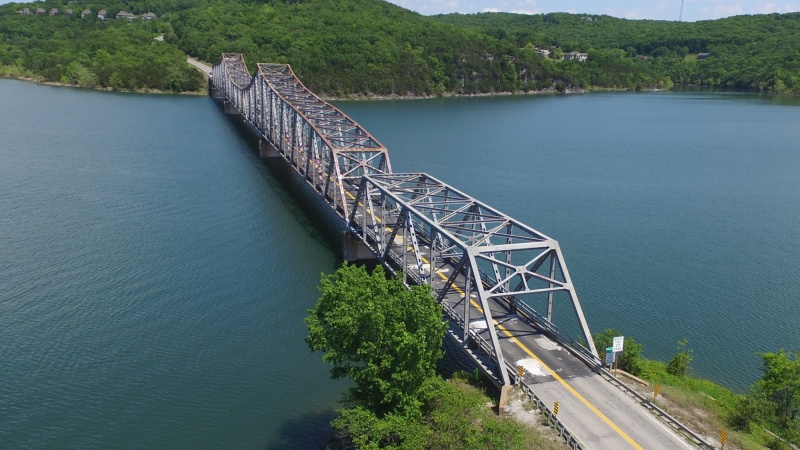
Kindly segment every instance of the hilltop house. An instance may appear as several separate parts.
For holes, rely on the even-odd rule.
[[[54,16],[58,14],[58,10],[57,8],[53,8],[49,11],[49,15],[52,16]]]
[[[116,14],[115,18],[118,19],[124,19],[133,20],[137,17],[133,14],[125,11],[121,11]]]
[[[697,59],[700,60],[708,58],[710,55],[710,53],[698,53],[697,55]]]
[[[155,14],[151,12],[146,12],[148,13],[143,14],[140,16],[142,20],[151,20],[156,18],[157,17],[156,14]]]
[[[92,13],[93,12],[89,9],[84,9],[81,13],[81,19],[83,19],[86,17],[91,15]]]
[[[41,15],[45,14],[45,10],[41,8],[37,8],[35,11],[36,16],[37,15]]]
[[[27,8],[23,8],[17,12],[21,15],[30,15],[31,13],[30,9],[26,7]]]
[[[535,50],[534,51],[541,56],[545,58],[549,57],[550,53],[551,53],[550,50],[546,49],[539,48],[535,48]]]
[[[564,59],[567,60],[577,60],[581,62],[586,61],[588,58],[588,54],[574,51],[567,53],[564,55]]]
[[[108,16],[107,11],[103,9],[104,10],[100,10],[97,15],[98,19],[102,20],[106,20]]]

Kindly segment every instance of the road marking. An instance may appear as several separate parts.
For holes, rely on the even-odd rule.
[[[507,335],[511,341],[516,343],[522,350],[535,359],[561,384],[579,400],[583,403],[599,417],[635,448],[639,450],[644,449],[640,446],[615,424],[573,388],[562,378],[516,338],[504,327],[495,321],[496,326]]]

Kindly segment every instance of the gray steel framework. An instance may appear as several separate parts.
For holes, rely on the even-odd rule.
[[[243,116],[346,221],[349,232],[357,236],[390,271],[402,276],[406,283],[430,285],[432,294],[462,333],[457,338],[465,344],[481,338],[470,330],[473,320],[483,320],[488,326],[489,340],[477,343],[497,365],[499,380],[505,387],[513,383],[508,373],[516,370],[505,362],[490,304],[503,304],[565,341],[552,322],[554,304],[568,301],[577,317],[588,351],[573,341],[571,346],[595,360],[598,355],[558,243],[549,237],[424,173],[392,174],[387,150],[363,128],[336,108],[320,99],[301,84],[288,65],[259,64],[257,74],[250,76],[241,54],[223,54],[221,62],[213,66],[212,83]],[[536,311],[547,309],[546,318]]]
[[[261,134],[277,151],[283,155],[304,178],[333,208],[342,212],[345,217],[348,213],[348,199],[346,193],[349,185],[357,185],[362,175],[369,174],[392,173],[387,149],[358,124],[342,112],[318,97],[306,88],[297,78],[289,66],[284,64],[258,64],[258,72],[251,77],[241,54],[223,54],[221,62],[213,66],[212,83],[225,97]]]
[[[448,296],[461,297],[464,311],[453,311],[453,320],[461,326],[464,342],[469,339],[470,312],[473,307],[482,313],[491,338],[492,356],[500,367],[507,367],[498,339],[489,303],[491,299],[501,300],[515,310],[527,312],[531,319],[552,327],[553,306],[558,294],[569,299],[591,354],[596,357],[597,352],[560,248],[556,241],[524,224],[424,173],[367,175],[363,176],[348,219],[348,227],[368,244],[381,262],[411,282],[430,285],[433,294],[440,303]],[[546,321],[535,312],[538,305],[547,306]],[[511,384],[506,371],[500,371],[504,384]]]

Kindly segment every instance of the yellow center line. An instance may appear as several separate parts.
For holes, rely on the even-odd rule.
[[[504,327],[500,324],[494,321],[498,328],[508,336],[510,340],[516,343],[520,348],[537,361],[561,384],[579,400],[583,403],[599,417],[635,448],[639,450],[644,450],[638,444],[593,405],[582,396],[562,378],[516,338]]]
[[[592,404],[581,395],[562,378],[514,336],[502,325],[493,319],[494,324],[527,354],[533,358],[562,385],[601,419],[606,423],[637,450],[643,450],[643,448],[639,445]],[[450,286],[466,299],[467,294],[454,283]],[[469,297],[470,304],[476,308],[480,313],[484,312],[482,307]],[[434,270],[443,280],[447,281],[448,277],[439,269]],[[422,261],[427,264],[431,264],[425,257],[421,257]],[[348,191],[345,192],[353,199],[356,198]],[[412,246],[407,246],[409,250],[413,250]],[[360,202],[358,206],[364,206]],[[381,218],[376,218],[379,222]]]

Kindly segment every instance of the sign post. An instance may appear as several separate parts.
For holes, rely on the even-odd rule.
[[[618,336],[613,338],[613,342],[612,347],[614,354],[618,353],[622,353],[624,348],[624,336]],[[618,367],[618,361],[617,363],[616,358],[615,356],[615,361],[616,362]]]

